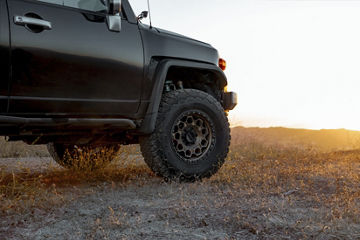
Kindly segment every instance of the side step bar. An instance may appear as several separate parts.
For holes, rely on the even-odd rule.
[[[26,118],[7,116],[0,116],[0,124],[12,125],[16,125],[18,124],[26,126],[50,127],[63,126],[86,127],[102,127],[106,126],[118,128],[131,129],[136,129],[136,125],[135,122],[129,119],[103,119],[81,118],[58,118],[60,119],[54,118]]]

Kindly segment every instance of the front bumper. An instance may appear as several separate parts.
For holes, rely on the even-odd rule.
[[[232,110],[237,106],[238,102],[238,100],[237,93],[233,92],[226,92],[224,93],[223,94],[223,104],[224,110],[228,111]]]

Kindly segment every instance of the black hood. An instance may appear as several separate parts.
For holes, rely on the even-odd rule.
[[[217,65],[219,56],[217,50],[209,44],[199,41],[193,39],[180,34],[158,28],[151,28],[147,25],[139,24],[140,31],[143,39],[145,59],[150,59],[153,57],[163,57],[177,59],[185,59],[193,61],[204,62],[213,64]]]
[[[212,46],[210,44],[194,39],[174,32],[159,28],[156,28],[157,31],[162,34],[165,34],[177,37],[182,38],[193,41],[204,44],[208,46]]]

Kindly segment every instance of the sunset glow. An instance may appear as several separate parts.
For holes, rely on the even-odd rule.
[[[229,80],[229,89],[239,93],[239,104],[236,110],[230,114],[233,125],[268,127],[275,126],[316,129],[341,128],[360,130],[360,114],[359,110],[360,98],[360,32],[358,28],[360,21],[360,1],[268,1],[250,0],[244,1],[230,0],[226,1],[206,0],[193,1],[187,0],[151,0],[153,24],[212,44],[227,62],[226,74]],[[146,8],[146,0],[132,0],[136,13]]]

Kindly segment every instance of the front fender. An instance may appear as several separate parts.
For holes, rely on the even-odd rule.
[[[140,134],[150,134],[154,131],[156,123],[159,108],[162,96],[167,74],[170,67],[182,67],[194,69],[205,70],[209,71],[215,74],[216,77],[220,83],[220,87],[223,88],[227,85],[227,79],[224,73],[218,66],[211,64],[195,62],[185,60],[169,59],[165,59],[160,61],[156,69],[154,77],[154,84],[152,89],[152,93],[147,111],[140,129]]]

